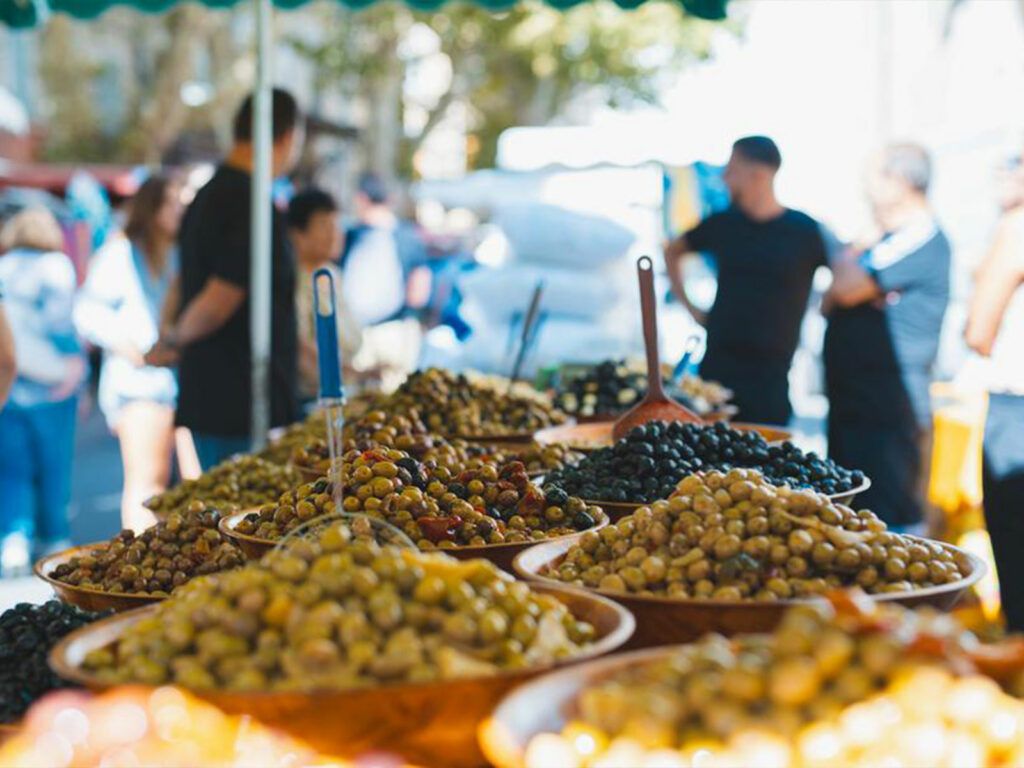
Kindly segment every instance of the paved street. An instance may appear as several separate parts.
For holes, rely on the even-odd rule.
[[[110,537],[119,530],[120,506],[120,493],[122,480],[121,461],[117,440],[109,432],[102,416],[94,406],[78,426],[72,483],[72,499],[69,512],[73,542],[77,544],[93,542]]]

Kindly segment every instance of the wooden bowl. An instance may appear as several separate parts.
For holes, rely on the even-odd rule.
[[[544,445],[555,443],[563,443],[573,450],[585,453],[613,445],[614,441],[612,437],[615,420],[605,420],[586,423],[565,425],[539,430],[534,436],[535,441]],[[741,423],[730,423],[729,426],[740,431],[756,431],[770,444],[783,442],[792,438],[792,432],[778,427],[764,425]]]
[[[517,555],[535,545],[536,541],[508,543],[458,547],[441,551],[460,560],[468,560],[480,558],[488,560],[511,574],[513,562]],[[245,516],[257,510],[247,510],[220,519],[218,527],[222,535],[235,542],[250,559],[258,559],[276,546],[280,541],[256,537],[236,532],[235,527]],[[596,525],[588,530],[595,531],[607,526],[610,522],[609,516],[602,511],[597,517]],[[582,531],[544,541],[571,541],[578,537]]]
[[[633,613],[637,624],[636,632],[626,647],[632,649],[687,642],[711,631],[729,636],[743,633],[772,631],[788,606],[808,600],[782,600],[773,602],[684,599],[672,599],[665,597],[647,597],[608,591],[587,589],[619,602]],[[872,599],[882,602],[896,602],[906,606],[931,605],[944,610],[950,610],[968,589],[980,580],[986,572],[986,565],[979,557],[940,541],[941,546],[966,558],[970,565],[969,573],[960,581],[908,592],[871,595]],[[562,583],[541,574],[544,570],[561,562],[573,542],[554,541],[540,543],[517,556],[513,563],[514,572],[522,578],[546,585]]]
[[[51,574],[56,567],[67,562],[75,557],[80,557],[105,547],[106,543],[94,543],[71,548],[44,558],[37,562],[34,567],[35,574],[51,586],[59,599],[65,603],[76,606],[86,611],[99,612],[110,610],[117,611],[127,611],[158,602],[166,598],[145,593],[112,593],[92,588],[71,585],[54,579]]]
[[[533,737],[543,733],[558,734],[574,716],[578,698],[584,689],[635,666],[656,662],[678,652],[676,647],[640,650],[595,660],[546,674],[517,688],[504,697],[490,717],[481,724],[478,733],[479,742],[488,764],[498,768],[523,768],[526,750]]]
[[[484,763],[475,739],[476,727],[512,687],[554,667],[549,665],[480,678],[457,679],[420,684],[399,684],[366,689],[325,691],[306,693],[231,693],[219,691],[197,691],[193,693],[231,714],[246,714],[271,727],[285,731],[325,753],[349,759],[372,751],[394,752],[415,765],[478,766]],[[68,635],[55,646],[49,657],[51,668],[62,677],[98,692],[110,687],[82,668],[83,659],[90,651],[110,645],[130,626],[154,612],[152,607],[104,619]],[[538,591],[550,594],[567,604],[574,615],[594,625],[599,639],[589,649],[565,663],[574,663],[613,652],[627,640],[635,627],[632,616],[620,606],[604,598],[573,589],[540,587]]]

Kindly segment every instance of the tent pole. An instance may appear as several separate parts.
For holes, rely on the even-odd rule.
[[[251,331],[252,389],[251,435],[256,451],[265,445],[270,424],[269,371],[271,348],[271,281],[272,265],[271,242],[271,165],[272,143],[271,76],[271,33],[272,15],[271,0],[254,0],[256,20],[256,80],[253,115],[254,160],[251,191],[250,318]]]

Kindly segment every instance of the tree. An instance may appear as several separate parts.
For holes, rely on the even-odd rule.
[[[561,115],[579,96],[590,95],[612,105],[634,101],[655,102],[659,81],[689,61],[706,56],[714,23],[688,16],[677,2],[652,2],[630,12],[600,0],[561,12],[535,2],[523,3],[498,14],[467,4],[448,5],[436,12],[417,12],[400,5],[387,4],[356,12],[334,5],[316,8],[328,33],[315,42],[291,39],[292,46],[316,66],[318,92],[337,91],[366,106],[371,168],[389,177],[411,171],[411,159],[456,102],[467,107],[477,150],[471,160],[476,167],[493,164],[498,134],[512,125],[542,125]],[[428,56],[444,56],[450,67],[449,83],[431,104],[411,103],[409,89],[403,87],[409,72]],[[436,38],[437,48],[425,54],[406,50],[411,31],[426,27]],[[418,123],[407,119],[412,109],[424,116]]]
[[[157,163],[186,127],[205,127],[222,121],[250,83],[239,81],[236,64],[248,49],[231,34],[232,13],[214,12],[197,5],[184,4],[163,15],[151,15],[123,9],[110,11],[100,24],[75,22],[62,15],[54,15],[42,30],[40,41],[40,73],[49,106],[43,156],[53,161],[136,162]],[[206,76],[213,88],[211,101],[197,108],[186,105],[181,98],[182,85],[196,78],[200,61],[208,62]],[[119,115],[106,114],[115,104]],[[104,88],[113,92],[104,100]]]

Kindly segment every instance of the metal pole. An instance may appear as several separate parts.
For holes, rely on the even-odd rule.
[[[270,423],[269,375],[271,348],[271,281],[272,265],[271,242],[271,189],[272,121],[271,98],[271,36],[272,14],[271,0],[254,0],[256,16],[256,81],[253,115],[254,160],[252,179],[251,213],[250,318],[251,330],[252,392],[251,435],[255,450],[265,446]]]

